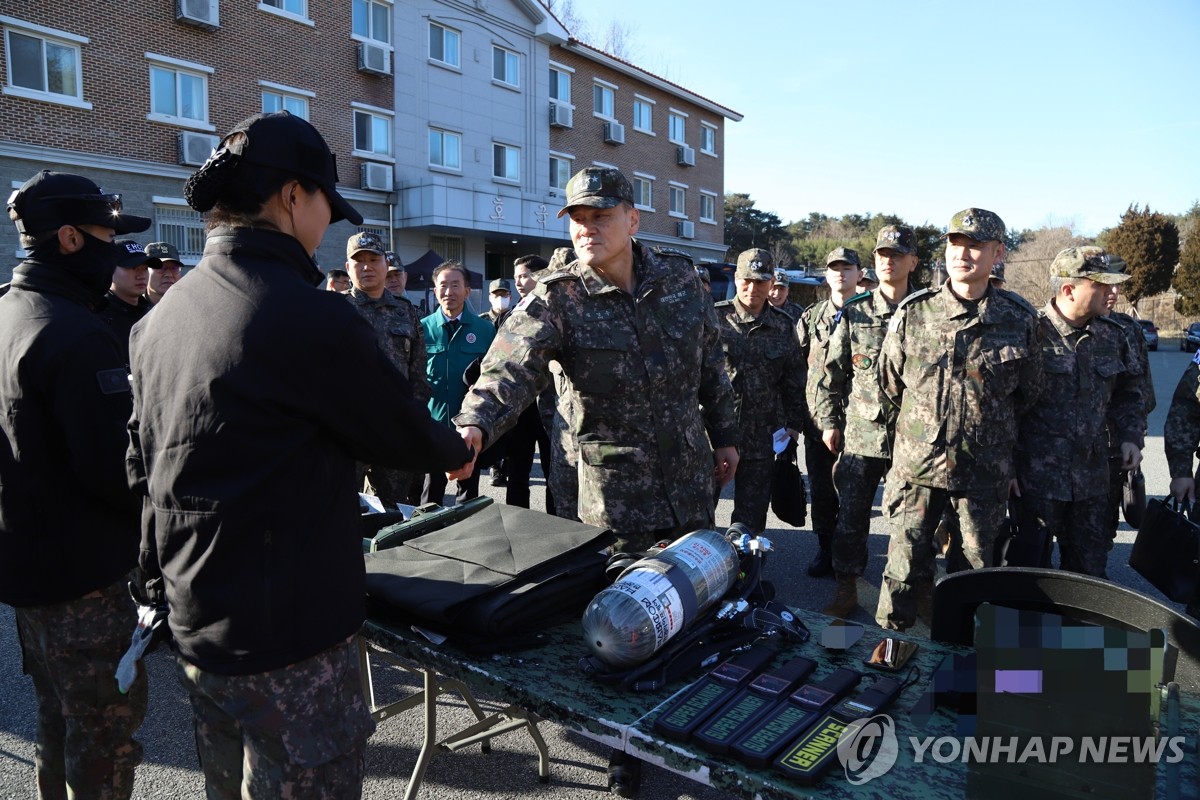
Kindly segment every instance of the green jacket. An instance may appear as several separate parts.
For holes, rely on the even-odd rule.
[[[453,416],[459,412],[468,388],[463,379],[464,372],[470,363],[484,356],[495,336],[495,329],[491,323],[465,308],[460,317],[461,325],[451,338],[448,334],[445,317],[440,308],[421,320],[426,346],[426,375],[430,386],[429,411],[436,421],[449,425]]]

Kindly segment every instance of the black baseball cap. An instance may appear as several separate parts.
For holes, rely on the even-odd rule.
[[[113,229],[118,235],[144,231],[151,225],[151,219],[123,213],[121,195],[105,192],[96,184],[87,178],[78,175],[42,170],[13,192],[8,199],[7,207],[20,235],[32,236],[57,229],[63,225],[93,224]]]
[[[126,268],[133,268],[145,264],[152,269],[157,269],[161,263],[159,258],[149,255],[143,247],[135,241],[130,239],[122,239],[114,242],[119,251],[116,260],[116,266]]]
[[[231,154],[244,162],[274,169],[299,177],[307,178],[320,186],[331,204],[331,223],[345,219],[357,225],[362,223],[362,215],[335,189],[338,179],[335,156],[317,129],[307,121],[286,111],[256,114],[242,121],[223,138],[221,144],[198,173],[202,173],[212,165]],[[209,211],[215,202],[199,201],[185,189],[189,204],[197,211]]]

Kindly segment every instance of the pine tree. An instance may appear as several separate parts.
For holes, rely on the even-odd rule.
[[[1122,217],[1120,225],[1103,233],[1104,245],[1109,252],[1124,259],[1133,277],[1122,285],[1122,291],[1134,307],[1139,299],[1163,293],[1171,286],[1172,276],[1179,259],[1179,231],[1174,221],[1166,215],[1131,205]]]

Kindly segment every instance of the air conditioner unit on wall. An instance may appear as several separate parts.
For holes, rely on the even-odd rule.
[[[571,107],[552,102],[550,106],[550,123],[552,127],[566,128],[568,129],[573,127],[573,110]]]
[[[371,74],[390,75],[391,71],[390,51],[386,46],[365,42],[358,42],[358,71]]]
[[[696,153],[695,149],[689,146],[684,145],[677,147],[677,163],[682,166],[695,166],[695,157]]]
[[[190,25],[207,29],[215,29],[219,27],[219,0],[176,0],[176,17],[177,21]]]
[[[189,131],[180,131],[178,137],[179,164],[183,165],[198,166],[203,165],[219,143],[219,136]]]
[[[695,235],[694,226],[694,221],[682,220],[677,222],[677,234],[679,238],[693,239]]]
[[[625,144],[625,130],[622,124],[615,122],[606,122],[604,125],[604,141],[613,144]]]
[[[370,190],[389,192],[393,191],[393,170],[390,165],[372,162],[366,162],[361,165],[361,187]]]

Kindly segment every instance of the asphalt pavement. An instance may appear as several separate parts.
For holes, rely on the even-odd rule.
[[[420,795],[427,800],[535,797],[592,800],[608,796],[605,779],[608,749],[560,726],[544,722],[540,727],[551,753],[551,782],[538,783],[536,750],[524,732],[511,733],[494,740],[490,754],[474,748],[433,757]],[[161,649],[146,660],[151,683],[150,713],[138,736],[145,746],[144,762],[139,769],[134,798],[184,800],[203,797],[203,779],[195,756],[189,704],[176,678],[171,654]],[[12,610],[0,608],[0,799],[31,800],[37,795],[33,786],[34,708],[31,682],[22,673]],[[787,527],[772,515],[766,534],[776,546],[766,566],[766,578],[776,585],[778,598],[797,607],[821,608],[831,596],[833,580],[808,578],[804,570],[815,551],[815,539],[810,530]],[[402,797],[420,745],[421,718],[417,709],[383,722],[369,743],[364,798]],[[1163,496],[1169,482],[1161,435],[1172,392],[1190,357],[1174,349],[1149,354],[1159,407],[1151,414],[1144,466],[1148,495]],[[683,799],[712,800],[726,795],[659,768],[646,767],[641,795],[648,800]],[[886,552],[886,532],[876,498],[869,548],[870,554],[865,582],[872,590],[859,593],[864,607],[852,618],[871,626]],[[1163,598],[1127,565],[1135,532],[1123,522],[1107,568],[1111,579],[1157,598]],[[444,695],[439,708],[441,734],[445,735],[473,720],[462,701]],[[417,681],[397,670],[385,670],[379,679],[394,700],[417,687]],[[718,526],[728,525],[732,506],[731,487],[727,487],[718,508]],[[504,488],[491,486],[489,477],[483,476],[481,489],[502,502]],[[543,490],[534,488],[533,506],[543,503]],[[499,708],[490,698],[479,697],[485,708]],[[1163,340],[1162,347],[1178,348],[1175,341]]]

